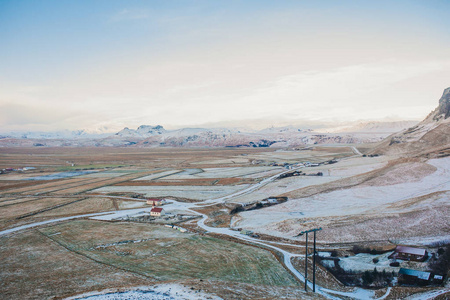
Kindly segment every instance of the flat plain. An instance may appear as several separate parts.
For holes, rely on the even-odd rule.
[[[320,299],[340,295],[350,298],[373,297],[385,293],[385,299],[416,293],[413,288],[398,287],[369,291],[347,287],[320,265],[318,284],[333,291],[314,293],[302,293],[302,277],[293,273],[303,273],[304,238],[296,235],[301,231],[317,227],[324,228],[317,236],[318,246],[323,253],[334,251],[351,257],[342,260],[342,267],[358,266],[360,271],[374,269],[369,257],[353,255],[351,248],[357,246],[391,249],[401,243],[435,250],[431,245],[450,239],[448,193],[450,186],[447,176],[450,163],[449,158],[425,159],[400,159],[388,156],[366,157],[355,153],[351,147],[319,146],[305,149],[279,150],[270,148],[200,149],[72,148],[0,148],[0,168],[17,169],[0,175],[0,254],[2,264],[0,293],[7,299],[56,299],[107,289],[127,289],[138,286],[154,286],[160,284],[182,284],[225,299],[253,298],[258,299]],[[157,220],[147,217],[151,207],[145,200],[149,198],[164,198],[167,203],[163,207],[167,215]],[[283,198],[288,200],[276,205],[232,213],[239,206],[251,206],[267,198]],[[188,230],[184,232],[163,225],[175,224]],[[253,237],[238,233],[237,228],[253,232]],[[301,170],[301,175],[283,177],[279,174],[292,174]],[[101,218],[92,219],[91,214],[102,214]],[[414,226],[418,222],[426,222],[427,226]],[[293,266],[284,261],[288,254]],[[360,151],[371,150],[366,144]],[[30,170],[18,170],[25,167],[35,167]]]

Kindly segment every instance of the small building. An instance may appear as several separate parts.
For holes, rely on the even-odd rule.
[[[172,227],[183,233],[187,232],[188,231],[184,228],[177,226]]]
[[[162,206],[160,205],[165,204],[165,200],[161,199],[152,198],[148,198],[147,200],[147,204],[149,205],[156,206]]]
[[[240,234],[246,235],[250,235],[254,233],[252,231],[243,229],[243,230],[240,231]]]
[[[163,208],[155,207],[153,207],[150,212],[150,215],[156,217],[160,217],[166,214],[165,213],[165,212]]]
[[[30,170],[34,170],[37,168],[33,167],[25,167],[21,169],[24,171]]]
[[[405,260],[420,261],[424,261],[428,256],[428,254],[426,250],[421,248],[416,248],[404,246],[397,246],[393,254],[388,258],[393,258]]]
[[[278,204],[278,200],[275,198],[268,198],[267,200],[269,204]]]
[[[419,271],[410,269],[400,268],[400,269],[398,273],[398,281],[400,284],[425,285],[429,283],[431,277],[431,273],[427,272]]]
[[[433,283],[438,284],[439,284],[443,283],[444,277],[443,275],[434,275],[433,278]]]

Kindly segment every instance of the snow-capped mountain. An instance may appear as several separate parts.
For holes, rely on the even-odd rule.
[[[354,124],[325,129],[321,130],[321,131],[337,133],[336,132],[348,132],[357,133],[355,132],[364,133],[390,133],[390,134],[398,132],[416,125],[419,121],[392,121],[388,122],[375,121],[371,122],[359,122]]]
[[[51,132],[33,131],[26,131],[8,132],[0,134],[5,137],[24,139],[89,139],[102,138],[107,137],[111,135],[111,133],[105,132],[95,132],[84,130],[77,130],[73,131],[66,130],[62,131]]]
[[[144,138],[162,134],[166,132],[167,131],[163,128],[164,127],[159,125],[155,126],[145,125],[140,125],[136,130],[130,129],[126,127],[114,135],[116,135],[122,137],[140,137]]]
[[[162,125],[142,125],[133,130],[127,127],[116,133],[108,133],[106,128],[92,132],[84,130],[51,132],[26,132],[4,133],[0,135],[0,147],[27,146],[38,146],[105,147],[110,146],[125,147],[276,147],[280,148],[289,147],[301,147],[306,145],[364,143],[382,142],[373,152],[384,153],[392,151],[402,151],[406,148],[419,148],[423,146],[435,147],[448,146],[450,135],[450,88],[447,88],[440,100],[438,108],[434,111],[423,121],[417,124],[413,121],[389,122],[360,122],[330,129],[314,130],[292,126],[278,127],[273,127],[257,131],[239,129],[219,128],[185,128],[173,130],[166,130]],[[415,144],[410,142],[420,142]]]

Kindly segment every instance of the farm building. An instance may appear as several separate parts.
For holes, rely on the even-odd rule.
[[[171,228],[176,229],[183,233],[187,232],[187,229],[171,224],[166,224],[165,227],[167,227]]]
[[[165,212],[163,208],[159,208],[155,207],[151,209],[150,214],[152,216],[159,217],[165,215]]]
[[[25,167],[21,169],[25,171],[30,170],[34,170],[37,168],[33,167]]]
[[[240,234],[246,235],[250,235],[254,233],[253,232],[249,230],[244,230],[246,229],[242,230],[241,229]]]
[[[278,200],[275,198],[268,198],[267,200],[269,204],[278,204]]]
[[[410,269],[400,268],[399,272],[398,273],[398,282],[402,284],[417,284],[422,285],[426,284],[430,281],[431,275],[432,274],[428,272],[424,272]]]
[[[397,246],[393,254],[388,258],[394,258],[406,260],[420,261],[424,261],[428,256],[428,254],[426,250],[425,249],[409,247],[405,246]]]
[[[434,275],[433,278],[433,283],[438,284],[439,284],[443,283],[444,277],[443,275]]]
[[[155,206],[159,206],[163,204],[165,204],[165,200],[162,199],[150,198],[148,199],[147,200],[147,204],[150,205]]]

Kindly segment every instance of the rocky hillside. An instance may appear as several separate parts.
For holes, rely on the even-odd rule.
[[[414,155],[417,156],[443,156],[450,155],[450,88],[446,88],[440,98],[438,107],[432,112],[421,122],[414,126],[388,137],[376,148],[371,153],[384,154]]]
[[[435,121],[439,121],[443,119],[448,119],[450,116],[450,87],[446,89],[445,89],[441,98],[439,101],[439,105],[436,109],[436,110],[431,113],[427,118],[427,119],[431,118]]]
[[[140,125],[136,130],[130,129],[127,127],[115,134],[116,136],[128,138],[129,137],[138,137],[145,138],[157,135],[161,135],[167,131],[162,127],[164,126],[156,125],[158,126]]]

